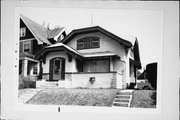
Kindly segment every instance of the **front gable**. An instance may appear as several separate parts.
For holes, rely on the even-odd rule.
[[[18,32],[20,32],[19,34],[20,40],[30,39],[35,38],[29,29],[22,20],[21,18],[20,21],[20,31]],[[25,29],[25,35],[21,36],[21,34],[20,36],[21,32],[22,29]]]
[[[122,44],[121,44],[115,40],[103,33],[98,31],[96,31],[94,32],[84,33],[78,34],[71,39],[66,45],[71,47],[76,50],[80,53],[84,54],[85,53],[93,53],[106,52],[110,52],[116,54],[122,58],[124,58],[126,53],[126,46]]]
[[[128,48],[132,46],[131,42],[128,41],[123,39],[108,31],[98,26],[93,26],[95,27],[91,27],[79,29],[73,30],[66,38],[61,41],[62,43],[66,44],[70,41],[76,36],[82,34],[90,33],[99,32],[111,38],[116,41],[120,44],[124,45],[126,45],[124,46]]]

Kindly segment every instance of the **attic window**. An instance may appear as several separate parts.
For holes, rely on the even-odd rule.
[[[101,47],[100,46],[100,38],[98,37],[86,37],[82,38],[78,40],[77,41],[77,48],[78,50],[83,49],[97,48]]]
[[[22,28],[20,28],[20,37],[22,37],[26,36],[26,28],[24,27]]]

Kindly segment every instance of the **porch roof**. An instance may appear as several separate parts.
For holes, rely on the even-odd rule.
[[[85,53],[81,53],[83,57],[87,58],[94,57],[99,57],[112,56],[116,56],[121,57],[119,56],[115,53],[113,53],[109,51],[104,51],[102,52],[97,52]]]
[[[58,47],[62,47],[60,46],[64,47],[74,53],[76,53],[76,54],[81,56],[81,54],[79,52],[72,48],[62,43],[56,43],[56,44],[45,47],[48,48]]]
[[[69,54],[77,58],[82,59],[83,56],[77,51],[70,47],[62,43],[56,43],[56,44],[48,46],[44,48],[38,53],[36,55],[36,59],[38,59],[43,56],[45,56],[48,52],[61,51],[65,51]]]

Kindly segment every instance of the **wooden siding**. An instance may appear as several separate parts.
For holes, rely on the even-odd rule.
[[[26,29],[26,36],[22,37],[20,37],[20,42],[21,40],[19,47],[20,45],[19,49],[20,47],[20,53],[21,53],[25,52],[23,50],[23,45],[24,41],[31,41],[31,50],[30,54],[35,55],[47,44],[40,44],[39,46],[37,41],[31,32],[20,18],[20,28],[25,27]],[[33,38],[35,39],[32,39]]]
[[[34,55],[39,52],[40,52],[40,49],[41,51],[44,45],[42,44],[38,45],[38,44],[37,40],[33,40],[32,43],[33,44],[32,47],[32,52],[33,50],[32,54]]]
[[[31,32],[20,18],[20,28],[21,28],[25,27],[26,29],[26,35],[24,37],[20,37],[20,40],[31,39],[29,38],[34,38],[33,34]]]

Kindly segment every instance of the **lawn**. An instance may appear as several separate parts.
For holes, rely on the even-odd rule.
[[[116,97],[117,91],[120,91],[117,89],[45,89],[47,90],[43,90],[38,93],[32,98],[28,101],[27,100],[27,104],[35,104],[52,105],[71,105],[88,106],[111,106],[115,97]]]
[[[146,108],[156,108],[156,91],[154,90],[136,90],[134,91],[133,92],[133,97],[131,103],[131,107]]]

